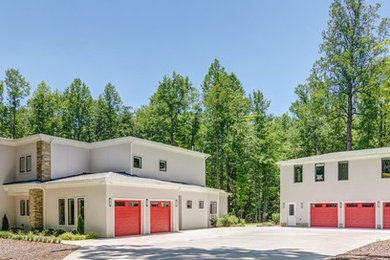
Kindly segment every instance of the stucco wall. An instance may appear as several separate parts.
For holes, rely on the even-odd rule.
[[[377,213],[377,224],[382,225],[382,201],[390,201],[390,179],[381,179],[381,158],[376,158],[372,159],[349,160],[349,179],[345,181],[338,181],[338,161],[325,162],[325,182],[315,182],[315,163],[303,164],[303,183],[294,183],[293,175],[294,165],[286,166],[281,166],[281,200],[281,223],[287,223],[288,202],[296,202],[296,219],[297,223],[305,223],[310,224],[310,203],[315,202],[339,202],[339,225],[343,225],[344,221],[344,207],[343,203],[340,209],[340,202],[376,202],[380,202],[380,208],[376,207]]]
[[[204,228],[208,227],[208,206],[209,202],[207,193],[193,192],[180,192],[181,198],[182,196],[181,203],[181,210],[182,208],[181,217],[181,229],[189,229]],[[187,203],[188,199],[192,201],[192,209],[187,208]],[[199,208],[199,202],[200,200],[204,201],[204,208],[202,209]]]
[[[13,163],[15,160],[15,147],[0,145],[0,166],[1,164],[0,173],[0,183],[2,184],[8,182],[14,181],[15,177],[15,163]],[[0,188],[0,221],[6,213],[9,221],[10,225],[15,225],[15,202],[14,198],[7,195],[3,188]]]
[[[186,183],[200,185],[205,185],[205,159],[201,157],[193,156],[171,151],[168,151],[138,143],[132,143],[132,156],[142,156],[142,169],[132,168],[132,173],[140,176],[162,180],[183,182]],[[167,161],[167,171],[165,172],[159,170],[159,160],[163,160]],[[131,166],[133,163],[132,158],[131,160]]]
[[[16,181],[18,181],[33,180],[37,178],[36,169],[36,157],[37,159],[36,152],[36,143],[34,142],[29,144],[17,146],[15,149],[14,165],[15,173],[15,177]],[[20,173],[19,164],[20,160],[19,162],[21,156],[31,156],[32,164],[32,168],[31,172],[28,172]]]
[[[98,148],[91,149],[91,170],[94,172],[120,171],[130,172],[130,143],[125,143],[125,144],[109,146],[108,147]]]
[[[58,178],[66,176],[71,175],[79,174],[83,172],[90,172],[90,149],[83,148],[67,145],[52,143],[51,148],[51,155],[52,161],[51,165],[52,169],[52,178]]]
[[[75,225],[68,226],[67,218],[68,214],[67,199],[74,198],[76,202],[78,198],[84,198],[85,216],[85,232],[96,232],[101,237],[105,237],[106,233],[106,192],[106,188],[103,184],[102,186],[92,186],[76,188],[68,188],[46,189],[44,192],[44,220],[45,228],[58,228],[66,230],[75,230],[77,223],[77,212],[76,210]],[[65,214],[66,218],[65,225],[59,225],[58,214],[58,199],[66,199]],[[75,205],[77,211],[77,202]]]

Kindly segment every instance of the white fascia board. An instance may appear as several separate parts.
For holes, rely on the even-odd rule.
[[[29,189],[38,189],[42,188],[42,183],[14,183],[16,184],[11,184],[3,185],[3,188],[6,192],[11,193],[23,193],[27,191],[27,193]]]
[[[46,189],[50,189],[67,188],[86,187],[91,186],[96,186],[105,185],[106,183],[106,179],[107,178],[103,177],[102,178],[83,180],[79,180],[65,181],[51,182],[43,183],[43,187]]]

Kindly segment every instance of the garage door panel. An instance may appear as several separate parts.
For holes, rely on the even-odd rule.
[[[310,208],[311,220],[311,227],[337,227],[338,225],[338,210],[337,203],[312,203]]]
[[[390,202],[387,202],[383,203],[383,228],[386,229],[390,229]]]
[[[171,230],[171,202],[167,201],[151,201],[150,208],[150,225],[151,233],[168,232],[172,231]]]
[[[115,236],[137,235],[141,233],[141,205],[140,201],[128,200],[123,200],[119,201],[115,201]]]
[[[350,228],[375,228],[375,203],[371,202],[369,203],[346,203],[345,206],[345,227]]]

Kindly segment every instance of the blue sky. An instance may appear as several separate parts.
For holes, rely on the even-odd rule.
[[[74,78],[79,77],[89,86],[94,97],[101,93],[106,83],[111,82],[116,86],[125,104],[136,108],[149,102],[149,98],[155,91],[164,74],[169,74],[174,70],[184,75],[188,75],[194,86],[199,88],[211,62],[217,57],[227,70],[235,72],[248,93],[259,88],[271,102],[270,112],[278,115],[287,111],[291,103],[295,99],[294,88],[308,77],[313,63],[318,57],[318,46],[321,42],[321,31],[326,28],[330,0],[311,0],[205,1],[84,1],[68,0],[64,1],[3,1],[0,6],[0,78],[4,78],[4,71],[8,68],[18,68],[34,89],[40,81],[45,80],[53,89],[57,88],[63,90]],[[390,2],[382,1],[380,14],[390,16]],[[366,3],[374,3],[378,1],[371,0]]]

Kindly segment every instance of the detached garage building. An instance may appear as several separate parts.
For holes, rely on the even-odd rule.
[[[76,229],[77,219],[80,214],[85,222],[85,232],[96,232],[101,237],[112,237],[178,231],[183,229],[206,228],[210,226],[210,221],[213,216],[221,216],[227,213],[227,199],[228,195],[225,191],[205,187],[205,161],[209,155],[202,153],[132,137],[121,138],[93,143],[82,142],[44,135],[35,135],[19,139],[0,139],[0,180],[4,187],[0,191],[0,216],[7,214],[11,227],[25,228],[49,228],[69,230]]]
[[[281,224],[285,226],[359,228],[381,228],[390,229],[390,148],[380,148],[363,150],[333,153],[284,161],[277,163],[280,167],[280,194]]]

